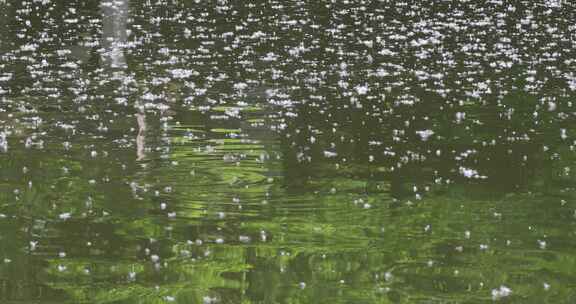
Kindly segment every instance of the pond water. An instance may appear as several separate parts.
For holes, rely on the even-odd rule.
[[[570,1],[432,1],[416,2],[349,0],[323,1],[164,1],[22,1],[0,0],[0,303],[572,303],[576,301],[576,99],[576,6]]]

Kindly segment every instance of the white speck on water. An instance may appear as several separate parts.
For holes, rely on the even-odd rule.
[[[561,136],[560,134],[561,139],[565,140],[568,137],[566,133],[566,129],[562,128],[563,129],[560,129]]]
[[[355,89],[358,95],[366,95],[369,89],[368,84],[363,84],[365,85],[359,85],[355,87]]]
[[[328,158],[332,158],[337,156],[337,153],[335,152],[330,151],[326,150],[323,152],[325,157]]]
[[[198,73],[191,70],[181,69],[171,69],[173,70],[168,70],[168,71],[174,79],[183,79],[188,78],[197,74]]]
[[[217,303],[218,301],[218,299],[214,297],[206,296],[204,296],[203,299],[203,304],[210,304]]]
[[[384,275],[385,282],[386,281],[388,281],[392,280],[393,276],[391,273],[392,272],[386,272]]]
[[[431,136],[435,134],[435,132],[431,130],[419,130],[421,131],[416,131],[416,135],[417,133],[423,141],[427,141]]]
[[[537,240],[539,248],[542,249],[546,249],[547,247],[547,242],[544,240]]]
[[[510,296],[512,294],[512,290],[509,288],[503,285],[498,288],[494,289],[491,291],[492,299],[494,300],[498,300],[502,298]]]

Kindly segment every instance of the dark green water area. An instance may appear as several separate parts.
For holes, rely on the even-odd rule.
[[[280,303],[576,303],[576,2],[569,0],[472,1],[264,0],[69,0],[0,0],[0,304],[41,303],[149,304],[166,303],[237,304]]]

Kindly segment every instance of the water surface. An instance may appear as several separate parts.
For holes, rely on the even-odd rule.
[[[491,303],[570,303],[576,301],[576,202],[575,155],[576,7],[569,1],[465,1],[461,2],[335,1],[0,1],[0,303]]]

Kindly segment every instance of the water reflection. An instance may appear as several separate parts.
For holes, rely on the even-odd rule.
[[[116,0],[112,1],[100,1],[100,9],[102,13],[102,44],[103,50],[101,54],[103,62],[107,65],[113,68],[127,68],[126,58],[124,53],[124,49],[127,45],[128,39],[128,31],[127,24],[128,20],[129,4],[128,0]]]
[[[101,1],[100,6],[103,26],[102,33],[102,43],[103,49],[101,52],[102,61],[105,67],[110,70],[110,74],[121,82],[121,95],[116,97],[117,101],[123,104],[127,104],[129,97],[129,90],[125,87],[129,85],[129,78],[125,71],[128,67],[125,52],[128,45],[128,24],[129,2],[126,0],[121,1]],[[146,159],[145,151],[146,139],[145,135],[146,129],[146,116],[144,106],[142,100],[137,100],[135,106],[137,112],[135,115],[138,128],[136,139],[136,160],[140,161]]]
[[[146,140],[145,142],[146,120],[146,116],[142,110],[139,110],[136,116],[138,127],[138,132],[136,140],[137,158],[137,160],[144,160],[146,155],[145,154],[145,148]]]
[[[284,3],[272,0],[255,3],[223,1],[213,3],[83,2],[2,3],[0,71],[0,231],[0,300],[11,301],[114,303],[249,303],[302,302],[391,303],[436,302],[530,301],[563,303],[572,298],[574,204],[574,77],[571,68],[574,30],[565,6],[518,3],[407,5],[397,2]]]

